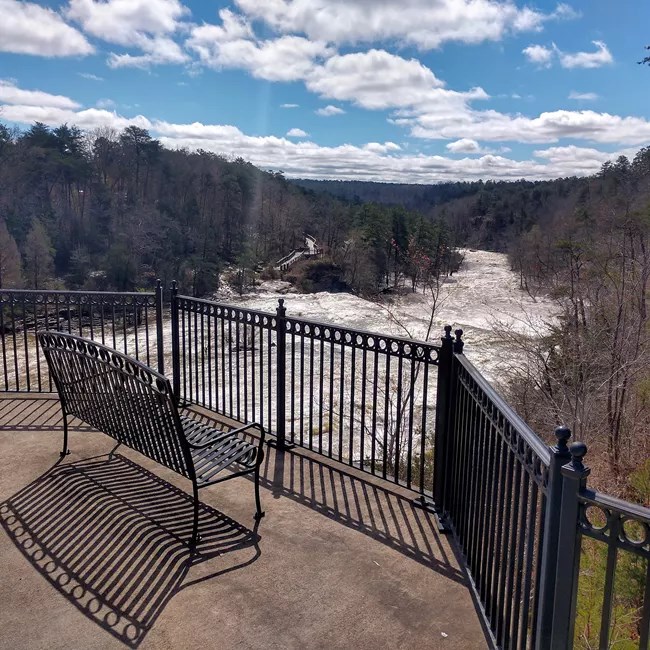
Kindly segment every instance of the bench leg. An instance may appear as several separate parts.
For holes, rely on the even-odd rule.
[[[261,507],[260,494],[259,487],[260,463],[258,463],[255,472],[255,489],[256,509],[256,513],[254,518],[259,521],[265,514]]]
[[[65,412],[63,414],[63,427],[64,431],[63,448],[60,454],[62,458],[70,453],[68,446],[68,425],[67,416]]]
[[[113,460],[116,450],[120,447],[122,443],[120,442],[118,442],[111,450],[109,453],[109,462]]]

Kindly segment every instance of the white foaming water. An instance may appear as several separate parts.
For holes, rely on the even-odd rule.
[[[533,299],[520,289],[516,275],[510,268],[505,254],[474,250],[462,250],[464,260],[461,270],[443,281],[429,339],[438,341],[445,323],[464,330],[465,352],[470,360],[490,379],[499,379],[499,369],[505,356],[511,358],[497,332],[499,328],[507,327],[534,338],[546,329],[546,323],[553,320],[554,304],[548,299]],[[288,316],[303,318],[364,330],[422,340],[426,338],[432,306],[431,296],[420,293],[410,293],[393,297],[383,305],[351,294],[322,292],[309,294],[286,293],[286,283],[275,281],[262,284],[255,292],[239,297],[231,293],[215,295],[216,300],[262,311],[275,312],[279,298],[284,298]]]

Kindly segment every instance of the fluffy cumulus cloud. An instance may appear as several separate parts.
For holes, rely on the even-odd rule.
[[[432,71],[416,59],[406,59],[383,50],[372,49],[368,51],[330,57],[324,64],[313,69],[306,81],[307,88],[319,95],[333,99],[351,101],[362,107],[370,109],[384,109],[389,107],[413,105],[427,99],[431,90],[443,86],[442,82],[438,80]]]
[[[74,110],[80,107],[78,103],[65,96],[52,94],[38,90],[28,90],[19,88],[12,80],[0,80],[0,103],[15,105],[25,105]]]
[[[559,4],[554,12],[547,14],[525,7],[519,9],[512,1],[496,2],[492,0],[405,0],[401,2],[371,2],[367,0],[265,0],[236,0],[237,5],[247,16],[264,22],[274,29],[284,33],[305,33],[310,39],[342,44],[355,44],[390,40],[409,43],[423,49],[433,49],[451,41],[476,44],[485,41],[499,41],[509,33],[539,30],[546,21],[576,18],[576,13],[565,3]]]
[[[309,134],[303,130],[299,128],[294,127],[289,130],[286,135],[288,137],[303,138],[308,136]]]
[[[121,130],[130,125],[147,129],[169,147],[200,148],[227,155],[242,156],[263,168],[281,169],[290,177],[361,179],[428,183],[447,180],[490,178],[499,179],[542,178],[595,173],[604,161],[623,153],[630,156],[632,149],[609,153],[591,147],[560,146],[537,150],[530,160],[515,160],[496,153],[480,153],[478,141],[474,143],[467,139],[454,147],[458,153],[471,153],[473,157],[451,158],[441,155],[409,154],[393,142],[370,142],[361,146],[345,145],[328,147],[304,140],[293,141],[285,137],[247,135],[234,125],[192,123],[176,124],[161,120],[153,120],[141,115],[128,118],[106,108],[83,108],[70,98],[17,87],[14,83],[5,81],[0,86],[0,109],[3,119],[26,125],[38,121],[54,126],[64,123],[75,124],[85,129],[108,127]]]
[[[262,41],[256,39],[249,24],[245,20],[228,10],[222,10],[220,14],[222,21],[221,25],[204,24],[193,28],[191,34],[186,43],[186,47],[197,55],[202,65],[218,69],[225,68],[245,69],[254,77],[273,81],[285,81],[302,80],[311,72],[316,61],[332,53],[332,49],[323,42],[315,42],[300,36],[287,35]]]
[[[130,48],[137,48],[138,54],[127,53],[121,54],[111,53],[108,62],[111,67],[146,67],[156,64],[170,63],[177,64],[187,62],[189,57],[171,35],[183,28],[183,20],[189,16],[189,10],[177,0],[70,0],[66,13],[67,18],[79,24],[84,32],[110,43]]]
[[[506,153],[511,150],[507,147],[502,147],[495,149],[483,147],[475,140],[468,138],[462,138],[456,141],[446,144],[446,150],[454,154],[483,154]]]
[[[189,10],[177,0],[70,0],[66,14],[68,18],[80,24],[85,32],[93,35],[105,41],[122,45],[138,45],[143,37],[173,33],[178,28],[180,19],[189,14]]]
[[[549,47],[544,45],[534,44],[528,46],[522,51],[529,62],[544,67],[549,67],[556,61],[564,68],[570,69],[575,68],[598,68],[613,63],[613,56],[605,43],[601,41],[594,41],[592,42],[596,49],[591,52],[580,51],[576,52],[567,52],[562,50],[554,43]]]
[[[596,51],[588,52],[581,51],[573,53],[565,52],[557,50],[560,63],[564,68],[596,68],[613,63],[613,57],[606,44],[601,41],[592,41]]]
[[[82,33],[64,21],[62,17],[53,10],[34,3],[15,0],[0,0],[0,51],[49,57],[59,57],[91,54],[95,49]]]
[[[546,47],[542,45],[534,44],[536,45],[530,45],[522,51],[526,58],[532,63],[545,67],[549,67],[552,62],[554,54],[554,49]]]
[[[642,117],[625,117],[588,110],[578,111],[560,110],[545,112],[536,117],[530,117],[519,114],[512,115],[491,110],[477,112],[466,106],[464,111],[458,114],[456,119],[434,113],[423,113],[414,117],[402,118],[398,122],[411,127],[411,133],[416,137],[433,139],[452,138],[466,138],[491,141],[517,141],[523,143],[554,143],[563,138],[571,138],[603,143],[618,143],[632,145],[642,145],[650,141],[650,122]]]
[[[371,151],[377,153],[381,153],[396,152],[401,150],[400,145],[390,141],[383,142],[385,143],[373,142],[368,143],[363,146],[363,150]]]

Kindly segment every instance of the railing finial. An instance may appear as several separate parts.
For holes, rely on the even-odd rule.
[[[572,458],[571,465],[575,471],[584,472],[587,470],[582,461],[587,453],[588,449],[586,444],[582,442],[574,442],[569,446],[569,450],[571,454]]]
[[[444,326],[444,330],[445,334],[444,337],[445,339],[449,339],[453,338],[451,336],[452,326],[448,324]]]
[[[285,300],[283,298],[279,298],[278,302],[278,306],[276,309],[278,317],[279,316],[284,317],[286,314],[286,309],[284,305]]]
[[[555,431],[555,435],[557,439],[556,448],[555,448],[557,452],[564,452],[568,451],[568,447],[567,443],[571,436],[571,430],[567,427],[563,425],[556,428]]]
[[[458,354],[462,354],[464,345],[464,341],[462,341],[463,329],[456,329],[455,331],[454,352]]]

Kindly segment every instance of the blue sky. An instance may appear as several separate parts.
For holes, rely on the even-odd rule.
[[[650,68],[636,65],[650,41],[650,3],[642,0],[526,3],[481,0],[237,0],[233,2],[162,0],[75,0],[34,3],[17,0],[0,0],[0,120],[23,128],[38,120],[54,126],[64,122],[89,130],[120,130],[131,123],[148,129],[168,147],[203,148],[234,157],[241,156],[266,169],[282,170],[292,177],[365,179],[424,183],[447,180],[543,178],[594,173],[605,160],[622,153],[629,156],[650,142]]]

